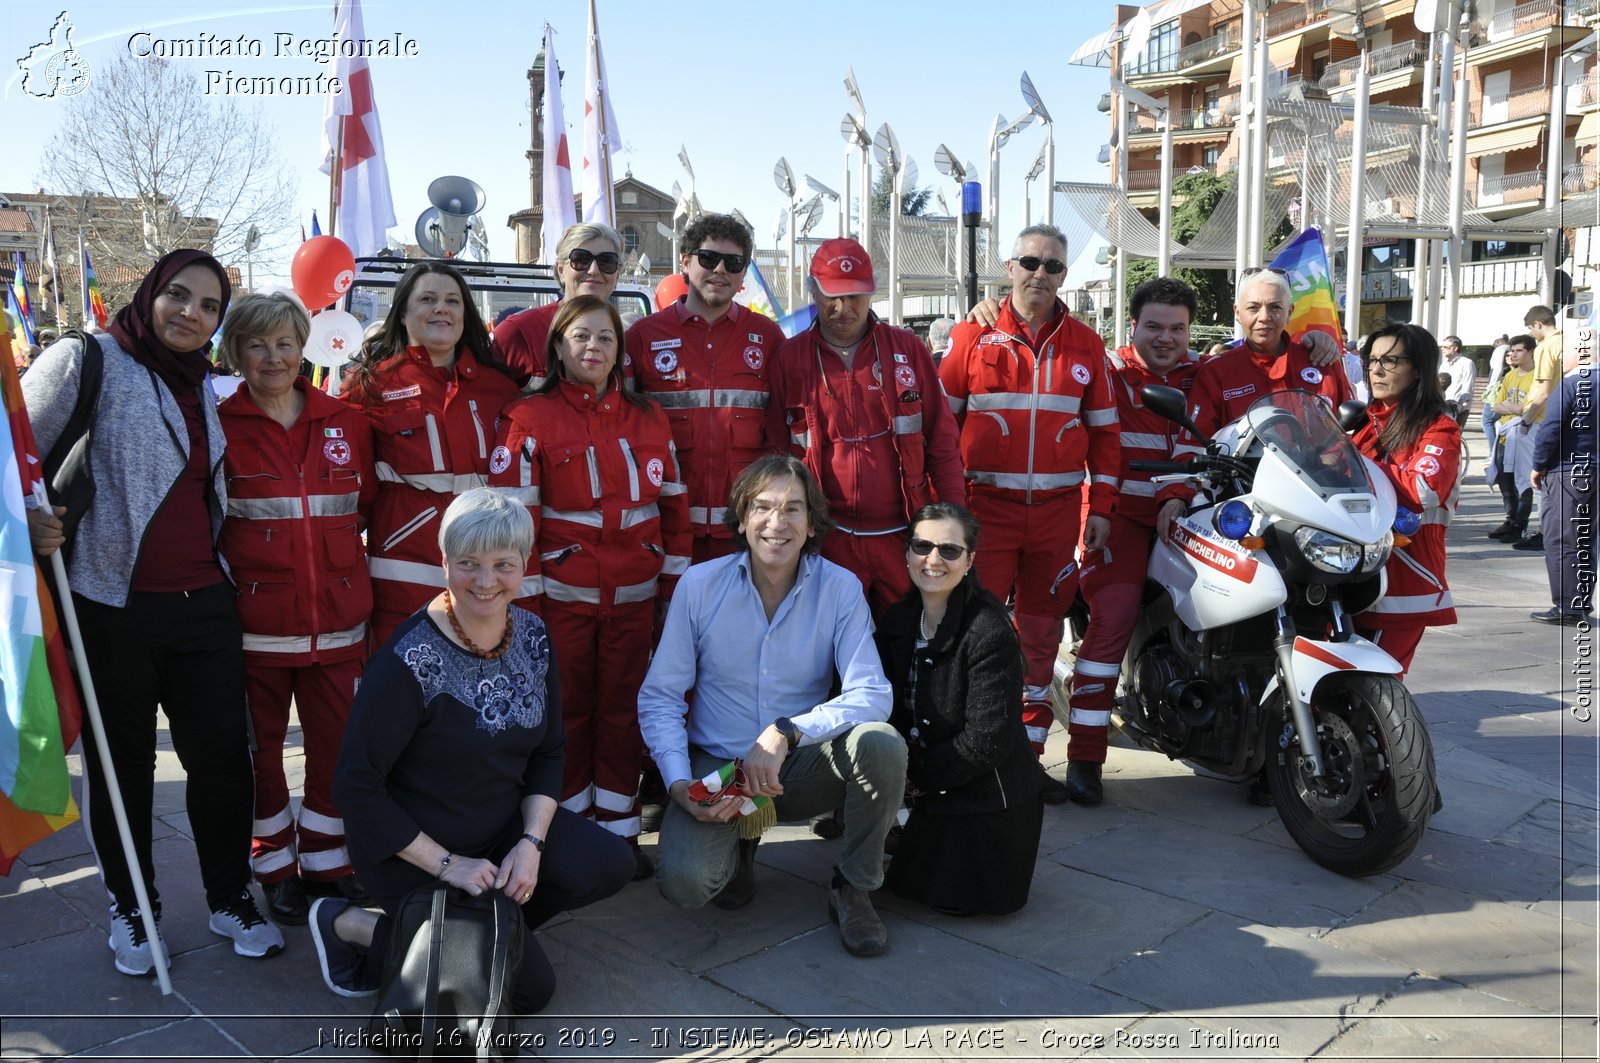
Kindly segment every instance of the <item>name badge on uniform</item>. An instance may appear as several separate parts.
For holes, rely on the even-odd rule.
[[[410,398],[420,397],[422,393],[421,384],[414,384],[408,387],[384,391],[381,396],[384,402],[400,401]]]

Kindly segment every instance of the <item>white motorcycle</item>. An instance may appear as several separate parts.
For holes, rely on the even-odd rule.
[[[1143,608],[1124,661],[1117,703],[1123,730],[1142,746],[1242,782],[1264,769],[1278,814],[1295,842],[1317,863],[1346,875],[1370,875],[1395,867],[1417,847],[1432,813],[1436,790],[1432,743],[1414,700],[1398,678],[1401,667],[1388,653],[1356,634],[1350,617],[1383,597],[1388,554],[1418,529],[1421,515],[1399,508],[1387,477],[1356,450],[1324,402],[1302,391],[1266,395],[1207,444],[1207,453],[1181,462],[1145,463],[1143,469],[1197,478],[1206,489],[1152,551]],[[1150,385],[1142,390],[1145,405],[1203,438],[1187,416],[1183,392]],[[1360,417],[1359,406],[1340,415]]]

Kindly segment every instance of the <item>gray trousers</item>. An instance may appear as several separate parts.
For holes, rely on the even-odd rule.
[[[1544,554],[1552,600],[1558,610],[1575,615],[1591,612],[1595,581],[1596,471],[1593,459],[1584,459],[1581,464],[1570,465],[1551,470],[1544,475],[1541,491],[1541,531],[1544,537]]]
[[[907,766],[907,746],[897,731],[886,723],[864,723],[827,742],[802,746],[786,757],[779,775],[785,792],[775,801],[780,821],[802,820],[843,806],[844,828],[839,871],[851,885],[866,891],[877,889],[883,881],[883,842],[902,804]],[[702,823],[669,799],[661,828],[657,858],[657,884],[664,898],[683,908],[699,908],[719,893],[737,870],[738,837],[736,824]],[[727,760],[691,747],[691,766],[697,778],[719,769]]]

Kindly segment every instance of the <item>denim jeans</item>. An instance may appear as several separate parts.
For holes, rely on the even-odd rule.
[[[779,820],[802,820],[843,806],[844,826],[839,871],[851,885],[870,892],[883,884],[883,842],[902,804],[908,753],[902,736],[886,723],[864,723],[826,742],[801,746],[787,756],[779,775],[785,792],[776,801]],[[661,828],[657,858],[657,884],[663,896],[680,907],[700,908],[723,888],[737,869],[737,825],[699,822],[675,802],[669,800]],[[697,748],[690,748],[691,765],[698,778],[715,771],[727,761]]]

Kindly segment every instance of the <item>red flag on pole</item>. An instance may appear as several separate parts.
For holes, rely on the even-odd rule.
[[[343,92],[328,96],[324,114],[322,172],[335,178],[337,213],[329,218],[332,229],[358,257],[376,255],[387,243],[387,229],[396,225],[379,121],[374,99],[369,64],[357,46],[339,50],[358,54],[340,54],[334,71],[343,83]],[[339,0],[335,14],[334,37],[336,42],[365,40],[359,0]]]

